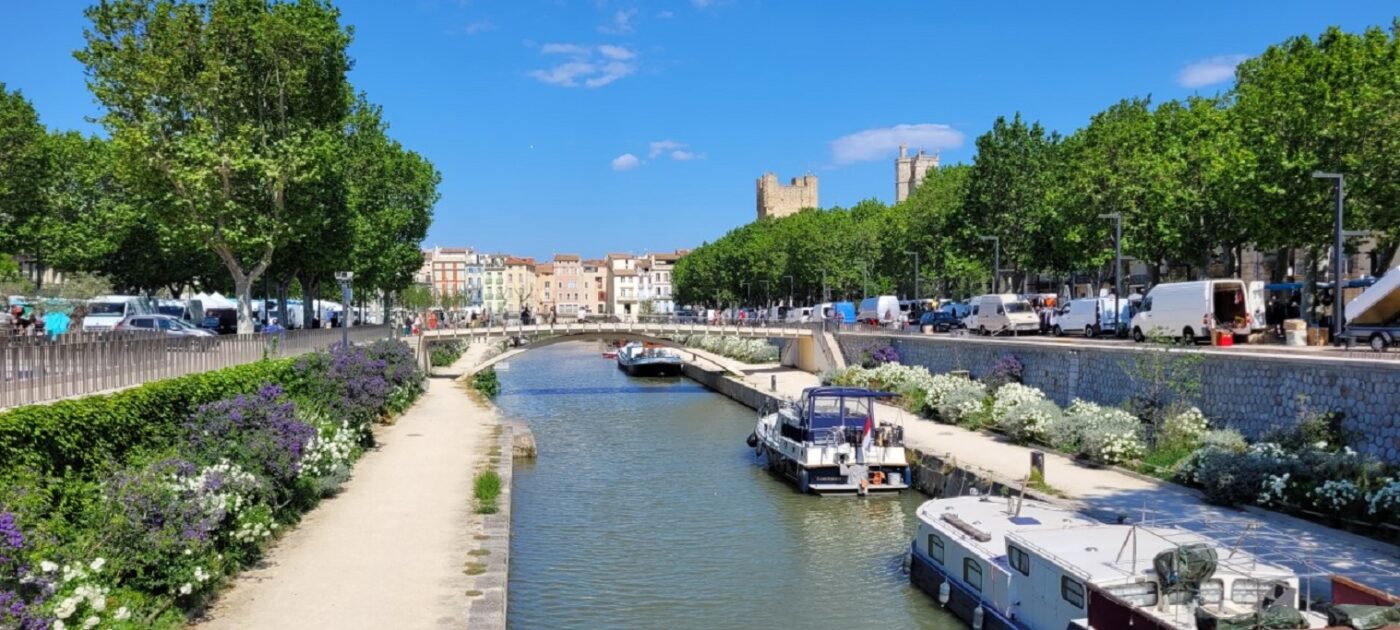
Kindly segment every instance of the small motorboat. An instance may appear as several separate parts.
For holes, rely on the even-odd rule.
[[[682,371],[682,361],[680,355],[670,348],[651,346],[637,342],[632,342],[622,347],[615,353],[618,367],[631,376],[645,377],[650,376],[679,376]]]
[[[842,387],[815,387],[804,390],[800,403],[785,405],[778,412],[761,417],[748,441],[771,470],[791,480],[803,493],[840,494],[897,493],[909,487],[910,474],[903,443],[903,427],[892,422],[876,421],[875,402],[894,395],[862,388]]]

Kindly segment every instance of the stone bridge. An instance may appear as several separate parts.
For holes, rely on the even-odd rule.
[[[512,349],[474,367],[469,372],[474,372],[530,349],[567,341],[601,340],[605,341],[624,340],[650,342],[669,347],[684,348],[679,340],[696,335],[726,336],[753,339],[766,339],[780,342],[782,364],[817,373],[842,368],[845,364],[834,336],[822,330],[820,325],[794,324],[747,325],[725,324],[670,322],[575,322],[555,324],[514,324],[430,330],[421,334],[424,341],[459,339],[474,342],[490,342],[509,339],[527,341],[526,345]],[[730,372],[738,371],[737,364],[714,361]]]

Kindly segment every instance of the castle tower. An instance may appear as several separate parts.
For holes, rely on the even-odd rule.
[[[818,181],[816,176],[810,173],[800,178],[791,178],[791,185],[783,185],[779,183],[775,174],[770,172],[765,174],[756,181],[756,209],[758,218],[787,216],[796,213],[804,208],[819,208],[818,193]]]
[[[905,201],[924,180],[929,170],[938,168],[939,162],[939,154],[927,155],[921,150],[915,156],[909,156],[907,152],[907,145],[901,144],[899,148],[899,155],[895,162],[896,203]]]

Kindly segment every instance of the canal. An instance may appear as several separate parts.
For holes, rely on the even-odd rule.
[[[580,342],[544,347],[516,357],[500,375],[502,389],[497,403],[507,415],[527,422],[536,436],[539,460],[516,466],[514,480],[508,626],[515,629],[679,628],[965,628],[925,594],[910,587],[900,563],[915,529],[915,509],[925,498],[914,492],[899,498],[819,498],[802,495],[758,467],[744,441],[757,420],[754,412],[685,378],[633,379],[620,372],[597,344]]]

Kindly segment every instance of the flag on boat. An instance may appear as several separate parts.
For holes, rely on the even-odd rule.
[[[863,429],[862,443],[861,445],[862,449],[868,449],[871,445],[873,436],[872,435],[873,424],[871,415],[867,415]]]

